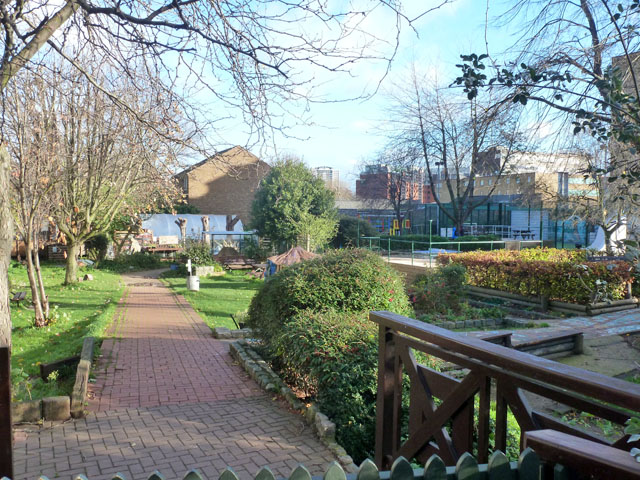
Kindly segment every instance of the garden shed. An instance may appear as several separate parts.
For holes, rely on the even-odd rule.
[[[265,276],[273,275],[279,271],[284,267],[310,259],[315,258],[319,255],[307,251],[301,247],[297,246],[282,254],[270,257],[267,260],[267,266]]]

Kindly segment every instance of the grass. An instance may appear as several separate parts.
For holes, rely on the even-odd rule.
[[[250,277],[246,273],[239,271],[232,271],[223,276],[207,277],[200,277],[200,290],[196,292],[187,290],[185,278],[163,277],[163,281],[177,294],[183,295],[192,307],[199,313],[210,328],[218,327],[237,328],[229,315],[247,310],[251,300],[261,285],[263,281]]]
[[[33,311],[30,307],[30,291],[25,267],[13,261],[9,270],[9,276],[12,291],[27,291],[27,299],[18,307],[13,305],[11,310],[12,328],[12,379],[15,400],[19,401],[44,396],[69,394],[73,384],[74,369],[67,369],[59,371],[54,381],[46,383],[39,378],[39,365],[79,354],[81,350],[84,337],[88,336],[101,337],[111,318],[122,293],[123,287],[118,274],[87,269],[94,276],[94,280],[67,286],[62,286],[65,271],[63,265],[45,264],[42,268],[45,285],[51,307],[51,321],[48,326],[37,328],[33,326]],[[84,269],[80,269],[80,274],[85,274]]]

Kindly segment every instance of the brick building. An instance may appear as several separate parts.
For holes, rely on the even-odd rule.
[[[404,200],[411,200],[418,203],[422,203],[425,194],[424,189],[424,173],[422,169],[413,169],[401,172],[394,172],[386,165],[371,165],[366,167],[364,171],[360,173],[359,177],[356,181],[356,197],[364,199],[390,199],[394,188],[401,188],[401,198]]]
[[[215,155],[190,167],[175,175],[176,179],[182,188],[187,203],[196,206],[205,214],[238,215],[245,226],[250,222],[251,205],[260,182],[270,170],[270,166],[245,149],[240,146],[236,146],[219,152]]]

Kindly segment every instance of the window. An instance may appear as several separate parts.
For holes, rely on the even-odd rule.
[[[521,183],[521,179],[520,177],[516,177],[516,183],[519,184]]]
[[[510,184],[510,177],[507,177],[506,180],[506,184]]]
[[[481,186],[484,186],[484,180],[481,180],[480,183]]]
[[[183,192],[184,194],[188,194],[188,175],[185,175],[183,178]]]
[[[490,187],[493,183],[493,180],[491,179],[488,180],[488,184]]]
[[[527,178],[527,182],[530,183],[531,183],[532,179],[533,178],[529,175]]]

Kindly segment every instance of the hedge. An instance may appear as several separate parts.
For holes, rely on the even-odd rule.
[[[387,310],[406,315],[410,314],[411,310],[401,277],[377,255],[366,250],[344,249],[326,253],[321,257],[288,267],[266,281],[252,300],[249,310],[248,324],[268,346],[276,336],[282,335],[282,327],[296,315],[304,310],[319,311],[357,312],[373,310]]]
[[[330,252],[318,258],[288,267],[266,281],[253,299],[249,309],[248,324],[262,341],[274,368],[282,373],[288,382],[314,398],[320,409],[336,422],[336,438],[356,461],[360,462],[372,453],[375,425],[375,407],[377,376],[377,327],[367,319],[369,310],[387,310],[407,315],[411,310],[401,277],[378,256],[369,251],[347,249]]]
[[[570,251],[546,248],[537,248],[518,251],[471,252],[456,254],[440,254],[437,259],[439,264],[444,265],[451,263],[465,266],[467,273],[467,280],[470,285],[495,289],[527,296],[547,296],[549,299],[582,304],[588,304],[596,298],[623,299],[628,284],[633,281],[633,277],[630,264],[624,261],[586,262],[586,252],[577,250]]]
[[[377,389],[377,364],[378,344],[377,326],[368,320],[368,312],[349,314],[334,312],[318,312],[306,311],[299,314],[286,325],[286,335],[280,335],[272,346],[279,351],[280,370],[287,382],[314,397],[318,408],[336,423],[336,439],[356,461],[360,462],[372,454],[375,441],[375,412]]]

